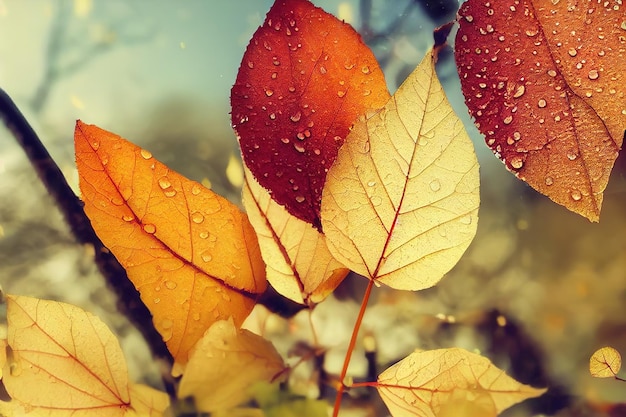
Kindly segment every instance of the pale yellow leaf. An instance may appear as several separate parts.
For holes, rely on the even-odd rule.
[[[621,355],[617,350],[611,347],[603,347],[603,348],[596,350],[590,358],[589,369],[591,376],[599,378],[614,378],[621,369]]]
[[[10,407],[24,408],[30,415],[60,417],[78,417],[98,415],[104,417],[122,417],[128,409],[137,407],[141,410],[141,405],[132,404],[133,395],[129,385],[126,363],[117,339],[100,319],[74,306],[58,302],[7,295],[7,310],[9,354],[3,372],[3,382],[12,400]],[[144,398],[141,402],[163,405],[163,397],[155,394],[152,399]]]
[[[328,175],[322,198],[322,224],[331,253],[343,264],[358,273],[397,289],[418,290],[433,286],[453,267],[469,245],[476,232],[479,201],[479,168],[473,146],[461,122],[454,113],[435,74],[433,54],[429,52],[381,111],[368,118],[359,120],[348,137]]]
[[[3,369],[7,361],[6,352],[7,344],[7,340],[5,339],[0,339],[0,379],[2,379],[3,371]]]
[[[210,412],[232,408],[249,398],[248,388],[253,384],[260,381],[270,381],[279,375],[285,368],[284,362],[271,343],[259,336],[246,330],[235,328],[232,319],[216,322],[208,329],[202,338],[193,348],[190,357],[186,370],[181,380],[178,395],[180,399],[193,395],[197,408],[202,411]]]
[[[125,417],[159,417],[163,416],[164,412],[170,405],[169,398],[166,393],[142,384],[130,384],[131,408],[128,408],[124,416]]]
[[[415,352],[386,370],[378,378],[378,390],[393,417],[415,416],[424,417],[436,417],[472,415],[467,413],[480,410],[482,416],[495,416],[507,408],[526,399],[539,396],[547,390],[533,388],[518,382],[496,367],[486,358],[459,348]],[[459,409],[459,414],[450,413],[455,407]]]
[[[243,191],[243,203],[251,223],[257,234],[262,256],[266,264],[267,279],[280,294],[296,302],[310,305],[319,303],[339,285],[349,271],[331,255],[326,244],[326,238],[311,225],[291,215],[285,208],[274,201],[266,190],[260,186],[248,169],[246,169]]]

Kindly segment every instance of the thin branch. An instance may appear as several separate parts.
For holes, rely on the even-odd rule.
[[[175,395],[175,390],[171,379],[168,375],[173,361],[172,357],[161,337],[154,327],[151,314],[140,298],[139,293],[127,277],[126,272],[97,236],[83,210],[83,204],[70,187],[61,171],[21,112],[6,92],[0,88],[0,116],[26,154],[37,174],[44,185],[57,204],[76,239],[83,245],[91,245],[95,250],[95,261],[110,287],[118,296],[118,308],[135,326],[142,334],[149,346],[154,356],[170,365],[167,370],[162,371],[163,381],[170,396]]]

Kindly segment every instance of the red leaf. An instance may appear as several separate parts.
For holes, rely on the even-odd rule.
[[[319,214],[321,194],[327,171],[336,158],[337,151],[358,116],[383,106],[389,97],[383,75],[373,55],[353,28],[305,0],[277,0],[268,13],[264,24],[255,33],[244,55],[231,96],[233,126],[236,130],[245,162],[261,185],[269,190],[276,201],[285,206],[290,213],[320,228]]]
[[[621,146],[626,125],[626,107],[624,97],[626,93],[626,34],[623,8],[592,2],[581,4],[565,1],[494,1],[490,2],[469,0],[461,8],[456,44],[456,60],[467,105],[480,131],[486,135],[487,144],[514,174],[554,201],[594,221],[598,220],[604,191],[613,165]]]

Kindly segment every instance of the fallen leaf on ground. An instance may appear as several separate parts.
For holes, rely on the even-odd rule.
[[[244,161],[260,184],[271,192],[273,198],[295,216],[319,228],[320,200],[327,170],[334,162],[339,148],[357,117],[369,111],[382,107],[389,97],[384,77],[373,54],[354,29],[306,0],[277,0],[269,11],[264,23],[255,33],[243,57],[236,81],[231,91],[232,123],[237,133]]]
[[[611,347],[603,347],[603,348],[596,350],[590,358],[589,369],[591,376],[599,378],[614,378],[621,369],[621,355],[617,350]]]
[[[472,240],[476,232],[479,201],[479,169],[473,146],[461,122],[454,113],[435,74],[433,53],[429,52],[381,111],[370,117],[359,120],[348,137],[328,175],[322,201],[322,225],[332,254],[351,270],[397,289],[418,290],[433,286],[455,265]]]
[[[278,377],[285,368],[282,358],[269,341],[247,330],[236,328],[232,320],[222,320],[213,324],[194,348],[191,353],[187,369],[181,380],[178,395],[180,399],[193,395],[197,409],[206,412],[229,409],[244,402],[250,395],[248,390],[255,382],[268,381]]]
[[[325,236],[308,223],[293,216],[282,206],[272,199],[268,192],[259,185],[247,168],[243,190],[243,202],[251,223],[256,230],[262,255],[267,266],[267,279],[280,294],[296,302],[309,305],[319,303],[339,285],[349,271],[332,256],[327,248]]]
[[[105,130],[77,121],[75,137],[76,155],[82,197],[85,203],[85,211],[99,237],[127,271],[129,278],[141,294],[141,298],[152,313],[155,326],[162,336],[178,364],[186,364],[188,351],[215,321],[232,317],[237,325],[241,324],[254,305],[256,297],[266,289],[265,270],[255,233],[246,216],[233,204],[194,181],[187,179],[153,158],[151,153]]]
[[[487,144],[515,175],[552,200],[593,221],[598,221],[605,189],[615,160],[622,145],[626,123],[626,40],[624,8],[612,3],[522,0],[493,1],[469,0],[461,7],[455,52],[458,70],[466,103],[479,129],[486,137]]]
[[[12,401],[2,407],[13,409],[23,409],[37,415],[55,417],[106,416],[117,417],[137,415],[145,416],[149,408],[151,416],[160,416],[169,403],[167,394],[146,387],[141,389],[141,397],[136,397],[136,389],[129,385],[126,363],[118,341],[108,328],[95,316],[69,304],[26,297],[7,295],[8,344],[11,354],[4,366],[2,381]]]
[[[540,396],[546,389],[537,389],[517,382],[495,366],[486,358],[459,348],[451,348],[417,352],[413,353],[380,374],[377,388],[383,400],[394,417],[411,416],[420,416],[437,417],[459,415],[450,413],[457,407],[463,412],[481,410],[481,417],[495,416],[507,408],[526,399]]]

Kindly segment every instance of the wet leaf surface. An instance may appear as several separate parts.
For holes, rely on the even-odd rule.
[[[252,309],[257,295],[266,289],[265,266],[262,260],[255,233],[246,216],[234,205],[196,182],[187,179],[155,160],[149,151],[142,149],[118,136],[92,125],[87,125],[79,121],[76,128],[75,142],[82,197],[85,203],[85,211],[99,237],[125,268],[129,277],[141,294],[141,298],[153,314],[154,323],[178,363],[186,364],[188,351],[193,345],[216,320],[232,317],[239,326]]]
[[[358,116],[383,106],[389,96],[383,75],[373,54],[353,28],[305,0],[277,0],[269,11],[264,23],[255,33],[243,57],[236,81],[231,93],[232,123],[238,135],[244,161],[260,184],[271,192],[273,198],[295,216],[319,228],[320,200],[327,170],[335,160],[337,152]]]
[[[417,290],[433,286],[454,266],[475,235],[479,202],[479,184],[478,165],[472,144],[461,122],[450,107],[434,69],[434,55],[428,54],[381,111],[369,118],[363,118],[356,123],[328,176],[322,203],[322,224],[331,253],[342,263],[357,273],[398,289]]]
[[[461,6],[455,54],[463,92],[469,110],[488,145],[515,175],[552,200],[593,221],[598,221],[605,189],[614,163],[622,143],[626,126],[626,23],[624,6],[617,2],[524,1],[506,1],[490,2],[471,0]]]

